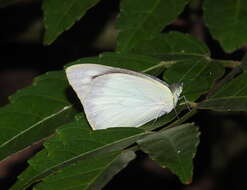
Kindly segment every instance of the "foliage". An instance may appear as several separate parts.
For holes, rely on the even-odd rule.
[[[25,171],[20,174],[16,183],[12,186],[10,190],[24,190],[31,187],[38,190],[47,189],[101,189],[115,175],[128,165],[136,156],[134,151],[141,150],[162,167],[166,167],[179,177],[182,183],[190,183],[193,175],[193,160],[199,140],[199,131],[194,123],[183,123],[199,110],[236,111],[247,111],[247,92],[246,87],[247,75],[245,71],[246,60],[236,66],[229,74],[225,74],[225,67],[231,65],[232,61],[216,60],[211,57],[211,52],[203,42],[190,35],[175,31],[169,32],[162,32],[164,28],[173,22],[186,9],[190,7],[190,0],[122,0],[116,26],[118,30],[117,47],[115,52],[107,53],[102,53],[98,56],[83,58],[67,64],[92,63],[124,68],[155,75],[169,83],[182,82],[184,87],[183,93],[192,109],[188,111],[182,103],[178,105],[177,112],[184,114],[181,119],[176,120],[176,116],[174,112],[164,116],[139,128],[113,128],[104,130],[92,131],[83,115],[82,109],[65,76],[64,71],[49,72],[35,79],[33,85],[25,89],[20,90],[10,98],[10,104],[0,109],[0,159],[3,160],[37,141],[44,140],[44,148],[28,161],[29,165]],[[244,0],[226,2],[226,0],[208,0],[203,2],[204,21],[213,37],[227,51],[233,51],[240,47],[247,41],[245,23],[246,19],[246,4]],[[98,4],[99,0],[89,1],[67,0],[62,2],[57,0],[44,0],[43,4],[45,32],[44,39],[44,44],[50,44],[56,40],[58,36],[70,28],[92,8]],[[4,7],[15,2],[2,0],[0,6]]]
[[[211,32],[214,38],[218,40],[222,45],[225,50],[229,52],[234,50],[244,45],[247,39],[246,35],[247,28],[244,23],[245,23],[247,18],[246,14],[247,8],[246,10],[247,2],[243,0],[232,1],[222,0],[221,1],[207,0],[203,6],[205,13],[205,21]]]

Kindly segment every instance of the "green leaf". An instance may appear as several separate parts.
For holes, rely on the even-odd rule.
[[[219,41],[222,46],[226,51],[230,52],[244,45],[247,41],[247,28],[246,24],[247,16],[246,12],[247,10],[247,0],[206,0],[203,5],[204,11],[204,15],[205,21],[210,31],[215,39]]]
[[[197,147],[199,143],[199,134],[198,128],[191,124],[183,124],[183,125],[172,128],[167,129],[161,132],[155,133],[137,141],[143,151],[145,152],[162,167],[168,168],[175,174],[176,174],[183,183],[190,183],[192,179],[193,171],[193,159],[195,155]]]
[[[68,64],[67,66],[78,64],[89,63],[105,65],[114,67],[118,67],[122,68],[141,72],[140,71],[155,75],[157,75],[161,73],[164,69],[166,65],[166,62],[161,63],[161,59],[143,55],[132,54],[126,53],[103,53],[96,57],[83,58]]]
[[[160,58],[161,57],[166,57],[166,55],[173,55],[176,59],[176,56],[186,55],[198,55],[205,56],[209,55],[209,51],[205,44],[194,37],[190,35],[181,33],[179,32],[171,32],[169,33],[156,35],[153,39],[145,40],[144,40],[137,45],[133,50],[134,53],[140,53],[138,54],[148,55]]]
[[[247,73],[243,73],[237,77],[226,84],[221,88],[213,95],[209,97],[210,98],[204,101],[199,104],[198,108],[203,109],[208,109],[220,111],[247,111],[247,82],[246,84],[247,78]]]
[[[111,179],[114,175],[127,166],[128,163],[135,158],[135,153],[131,151],[127,151],[122,153],[118,152],[109,153],[101,155],[88,159],[82,160],[76,163],[65,168],[58,172],[43,179],[42,182],[34,187],[34,190],[53,190],[57,189],[62,190],[72,189],[89,190],[98,190],[105,186]]]
[[[87,10],[91,8],[99,2],[101,0],[66,0],[61,2],[60,0],[44,0],[43,5],[44,16],[44,20],[45,30],[46,28],[44,39],[44,43],[49,45],[50,44],[63,32],[68,29],[78,20],[83,16],[86,14]]]
[[[164,80],[168,82],[169,84],[181,82],[183,83],[183,90],[182,95],[183,95],[190,101],[194,101],[198,99],[201,95],[207,93],[208,91],[212,86],[215,80],[219,79],[224,73],[224,69],[222,65],[220,64],[215,60],[210,60],[210,59],[198,56],[188,56],[187,58],[183,60],[183,59],[173,65],[167,70],[165,71],[163,76]]]
[[[117,50],[121,52],[128,52],[137,46],[140,41],[153,38],[153,36],[161,32],[164,27],[172,22],[182,11],[188,1],[189,0],[166,0],[168,1],[160,0],[155,0],[151,1],[147,0],[143,1],[143,0],[125,0],[121,1],[120,10],[120,15],[117,24],[117,28],[119,29],[119,33],[117,43]]]
[[[48,136],[54,132],[56,128],[65,123],[71,121],[75,114],[75,110],[72,106],[67,98],[66,91],[68,84],[63,71],[61,72],[51,72],[43,75],[35,79],[33,85],[25,89],[19,91],[14,95],[10,97],[10,103],[4,107],[0,108],[0,160],[10,155],[43,138]]]
[[[58,170],[64,167],[72,165],[78,161],[89,157],[91,158],[95,156],[106,152],[117,151],[121,150],[126,147],[132,144],[137,140],[149,133],[137,128],[111,128],[104,130],[100,130],[92,131],[88,125],[86,119],[78,116],[75,121],[62,127],[57,130],[57,135],[46,141],[44,145],[45,149],[40,152],[34,157],[28,161],[30,166],[17,178],[19,179],[17,182],[10,190],[19,190],[24,189],[32,184],[37,181],[50,174],[54,174]]]

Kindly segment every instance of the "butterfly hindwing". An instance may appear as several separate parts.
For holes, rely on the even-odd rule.
[[[109,73],[97,77],[93,79],[88,92],[82,103],[88,120],[91,126],[95,129],[102,129],[112,127],[138,127],[149,121],[153,120],[159,116],[171,111],[174,107],[173,102],[173,95],[168,87],[157,81],[151,78],[137,76],[125,73]]]

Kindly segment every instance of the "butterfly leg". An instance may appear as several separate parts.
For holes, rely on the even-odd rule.
[[[185,101],[182,103],[179,104],[181,105],[185,104],[188,110],[191,111],[190,103],[189,102],[184,95],[180,97],[179,96],[179,100],[183,99]]]

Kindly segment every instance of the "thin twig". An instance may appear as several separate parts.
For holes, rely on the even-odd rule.
[[[215,61],[219,63],[226,68],[233,69],[241,65],[241,62],[240,61],[226,60],[221,60],[215,59]]]

